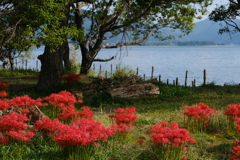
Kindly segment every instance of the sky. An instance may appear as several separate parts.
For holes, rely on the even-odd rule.
[[[225,5],[223,4],[228,4],[229,2],[229,0],[214,0],[212,5],[208,7],[209,14],[212,10],[215,10],[213,9],[217,7],[215,6]],[[205,19],[208,18],[208,15],[202,16],[202,19],[200,20],[194,20],[197,22]]]

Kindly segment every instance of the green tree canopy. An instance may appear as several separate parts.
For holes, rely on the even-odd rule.
[[[147,1],[141,0],[97,0],[93,1],[89,0],[90,1],[83,2],[79,1],[74,3],[73,8],[75,16],[75,24],[77,28],[84,31],[84,35],[81,39],[77,39],[82,53],[81,74],[87,74],[91,66],[94,61],[107,61],[113,59],[114,57],[104,60],[94,59],[102,48],[115,48],[128,45],[134,45],[146,41],[149,36],[153,36],[162,40],[173,38],[173,35],[169,34],[171,29],[179,29],[185,34],[189,33],[194,26],[193,20],[196,18],[199,13],[206,13],[206,6],[210,5],[213,1],[209,0],[171,0],[167,1],[163,0],[151,0]],[[114,45],[104,45],[103,42],[111,38],[119,36],[119,34],[123,38]]]
[[[0,20],[5,21],[4,25],[0,24],[0,30],[10,29],[13,34],[16,28],[22,28],[18,31],[25,34],[26,38],[31,38],[35,44],[45,45],[44,55],[38,56],[42,63],[38,87],[43,88],[54,86],[59,84],[63,70],[62,62],[67,63],[68,47],[68,42],[70,39],[78,45],[81,51],[82,56],[81,69],[81,74],[88,74],[91,66],[94,61],[107,61],[113,59],[114,57],[107,59],[95,59],[102,48],[115,48],[129,45],[133,45],[141,43],[145,41],[152,35],[162,41],[166,39],[173,38],[174,34],[170,34],[171,30],[179,29],[184,34],[188,34],[194,26],[193,20],[201,13],[206,13],[206,7],[212,3],[212,0],[122,0],[45,0],[41,1],[31,0],[3,0],[0,4]],[[106,41],[112,38],[121,36],[121,38],[115,45],[106,45]],[[8,43],[12,34],[2,43],[4,44]]]
[[[233,34],[237,32],[240,32],[240,29],[237,24],[234,20],[236,20],[240,15],[239,11],[240,9],[240,1],[238,0],[229,0],[229,3],[225,5],[221,5],[217,7],[213,10],[209,16],[209,19],[215,22],[217,22],[221,21],[225,22],[225,25],[221,26],[223,27],[219,29],[219,34],[227,33],[231,33]]]

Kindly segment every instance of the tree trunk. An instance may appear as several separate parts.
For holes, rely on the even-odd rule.
[[[61,84],[61,78],[64,72],[63,65],[63,49],[64,45],[59,46],[55,51],[51,51],[50,49],[52,49],[47,45],[46,44],[44,52],[42,55],[38,56],[38,59],[40,59],[42,66],[41,64],[41,69],[38,83],[37,88],[39,90],[45,89],[57,86]]]
[[[80,72],[80,74],[88,75],[90,71],[91,66],[94,60],[94,58],[88,49],[84,47],[81,47],[82,59],[81,67]]]
[[[10,70],[13,71],[14,71],[14,59],[11,54],[12,50],[8,51],[8,58],[10,66]]]
[[[69,52],[70,48],[69,50],[69,44],[67,40],[63,43],[63,45],[64,49],[63,54],[64,67],[66,71],[69,71],[71,69],[71,65],[69,57]]]

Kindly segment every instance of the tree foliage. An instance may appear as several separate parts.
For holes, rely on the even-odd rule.
[[[100,50],[103,48],[115,48],[123,46],[139,44],[147,40],[148,36],[153,36],[162,40],[173,38],[174,35],[169,34],[171,29],[179,29],[185,34],[189,33],[194,26],[193,21],[199,12],[204,13],[206,12],[205,7],[212,3],[212,1],[202,0],[170,0],[172,1],[154,0],[147,1],[141,0],[94,0],[96,1],[80,2],[75,3],[75,23],[78,29],[81,29],[85,31],[83,39],[77,41],[78,42],[82,52],[82,64],[81,73],[87,74],[93,61],[100,60],[95,58]],[[114,45],[104,45],[104,41],[119,36],[123,37]],[[169,30],[164,30],[165,27]],[[113,59],[111,58],[104,61]]]
[[[240,9],[240,1],[238,0],[229,0],[229,3],[225,5],[221,5],[217,7],[213,10],[209,16],[209,19],[215,22],[217,22],[222,21],[226,24],[219,29],[219,34],[228,33],[234,34],[235,33],[240,32],[240,29],[236,22],[233,20],[236,20],[240,15],[239,11]]]
[[[193,20],[200,13],[206,13],[206,7],[212,3],[212,0],[131,0],[45,0],[41,1],[31,0],[3,0],[0,4],[0,20],[6,22],[0,25],[0,30],[9,30],[10,34],[1,42],[3,49],[7,43],[11,46],[10,40],[23,36],[23,40],[28,39],[32,41],[36,45],[45,45],[45,52],[39,58],[42,64],[39,85],[44,83],[43,87],[59,84],[61,75],[63,74],[62,66],[62,62],[67,62],[66,58],[68,47],[68,41],[70,40],[77,44],[81,51],[82,56],[81,69],[81,74],[88,74],[91,66],[94,61],[107,61],[112,60],[114,56],[107,59],[96,59],[97,55],[102,48],[115,48],[129,45],[133,45],[141,43],[147,40],[149,36],[153,36],[162,41],[176,36],[173,31],[177,29],[181,30],[183,34],[187,34],[193,29],[194,25]],[[113,38],[117,39],[116,44],[110,44],[106,42]],[[15,34],[17,30],[21,34]],[[0,35],[2,40],[2,33]]]

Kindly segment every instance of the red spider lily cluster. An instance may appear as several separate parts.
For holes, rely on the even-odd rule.
[[[215,112],[217,111],[211,108],[207,105],[203,103],[199,103],[198,105],[194,106],[188,106],[182,107],[183,110],[187,110],[187,112],[184,112],[184,116],[185,114],[186,116],[195,118],[200,121],[206,121],[210,119],[212,117],[209,115],[217,113]]]
[[[75,82],[79,81],[81,78],[80,79],[80,74],[68,73],[68,75],[64,77],[62,77],[62,80],[68,82],[68,83]]]
[[[6,81],[0,81],[0,89],[3,89],[9,87],[10,83]]]
[[[116,110],[114,115],[109,115],[109,117],[115,119],[116,125],[112,125],[112,128],[115,128],[116,132],[120,132],[124,133],[125,132],[129,132],[132,128],[133,124],[130,122],[137,120],[138,118],[135,113],[136,109],[135,107],[130,107],[132,108],[125,108],[127,109],[119,108]]]
[[[21,141],[29,141],[34,137],[35,133],[34,131],[31,131],[26,123],[29,120],[26,115],[17,113],[15,112],[11,112],[10,114],[1,116],[0,119],[0,144],[6,144],[8,143],[10,138],[13,139],[15,139]]]
[[[227,108],[224,112],[224,116],[225,115],[233,117],[239,117],[240,115],[240,104],[231,104],[233,105],[228,105],[228,110]]]
[[[49,105],[57,107],[57,109],[62,113],[57,114],[58,118],[61,120],[70,120],[78,116],[82,116],[82,112],[84,112],[87,114],[88,111],[88,116],[90,116],[92,114],[94,114],[86,107],[82,109],[84,110],[80,113],[77,113],[76,110],[77,109],[73,106],[77,103],[82,103],[82,100],[77,100],[77,98],[71,93],[67,91],[60,91],[62,92],[51,94],[51,95],[44,98],[43,99],[43,100],[48,102]]]
[[[152,126],[152,127],[150,130],[150,135],[153,140],[154,144],[158,145],[162,145],[167,147],[177,147],[183,149],[181,150],[186,150],[185,144],[190,143],[196,143],[195,139],[191,137],[189,131],[185,129],[179,127],[178,123],[174,122],[170,123],[163,121],[159,123]]]
[[[232,145],[235,146],[231,149],[232,155],[230,155],[230,158],[233,160],[239,160],[240,158],[240,141],[239,140],[235,140],[237,141]]]
[[[6,81],[0,81],[0,89],[3,89],[9,87],[10,83]],[[8,95],[6,91],[0,91],[0,97],[7,97]]]
[[[83,145],[83,146],[91,144],[98,141],[107,141],[108,137],[113,135],[114,134],[111,129],[105,127],[99,122],[97,122],[92,119],[85,118],[72,120],[74,121],[73,122],[69,124],[65,124],[61,123],[58,119],[54,119],[52,120],[49,118],[43,118],[43,119],[36,122],[36,128],[40,130],[43,130],[48,131],[48,135],[53,138],[53,141],[55,141],[59,143],[61,147],[64,147],[76,145]]]
[[[0,97],[7,97],[8,95],[6,91],[0,91]]]

